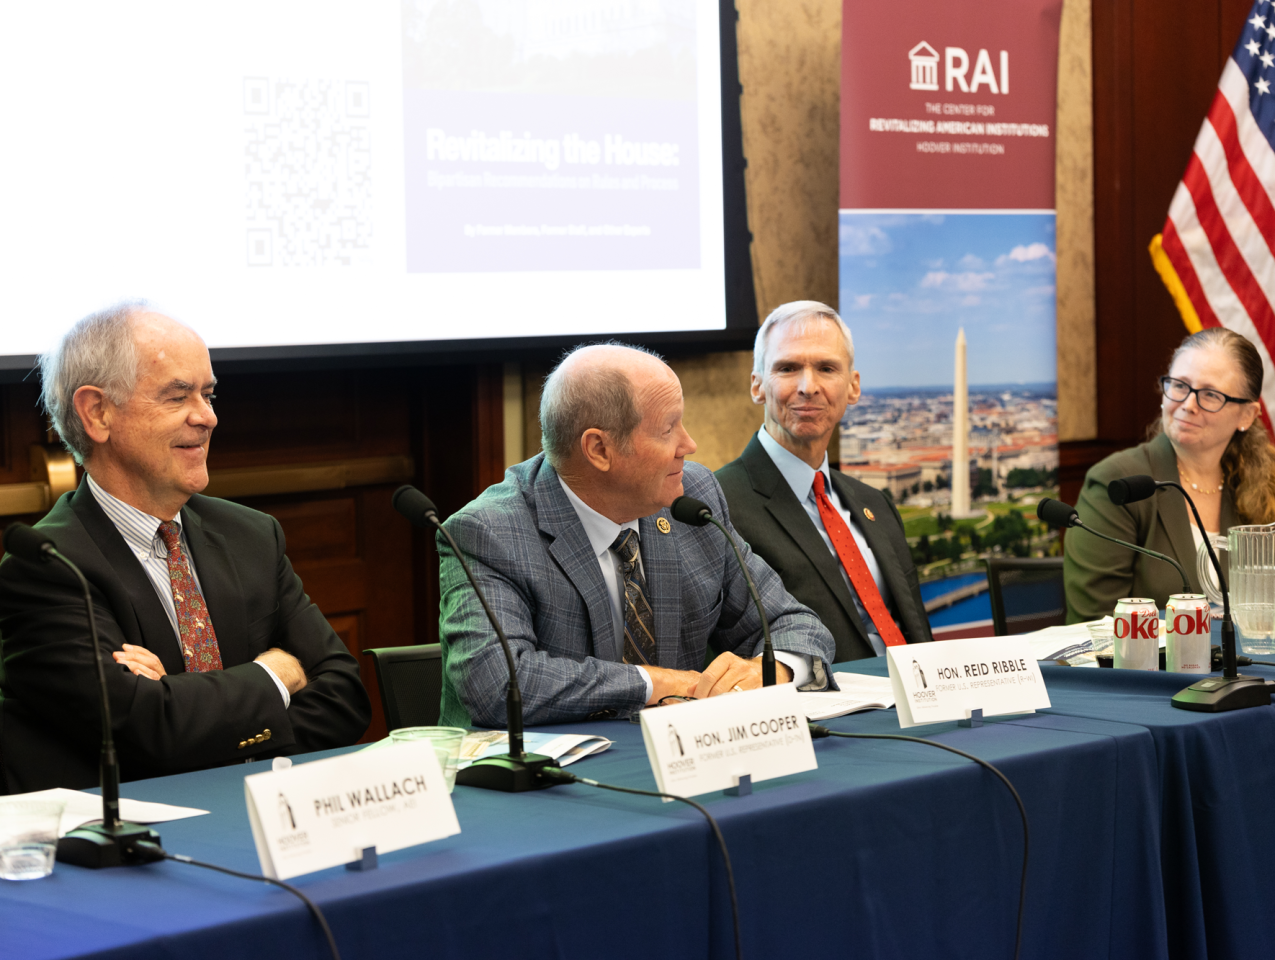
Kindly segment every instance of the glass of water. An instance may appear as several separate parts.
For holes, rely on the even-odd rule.
[[[393,743],[428,741],[432,744],[450,794],[454,789],[460,756],[462,742],[468,731],[462,728],[444,727],[408,727],[390,731],[390,738]]]
[[[31,880],[47,876],[53,871],[60,822],[65,802],[45,799],[0,799],[0,880]]]
[[[1275,625],[1275,524],[1263,525],[1239,525],[1231,527],[1228,533],[1229,579],[1232,613],[1240,635],[1240,646],[1245,654],[1265,657],[1275,651],[1275,639],[1271,636]]]

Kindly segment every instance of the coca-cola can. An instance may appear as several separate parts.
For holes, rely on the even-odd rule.
[[[1174,672],[1205,674],[1211,672],[1211,611],[1209,602],[1203,595],[1193,594],[1170,595],[1166,608],[1166,670]]]
[[[1118,668],[1151,671],[1159,670],[1159,621],[1158,610],[1153,600],[1142,598],[1125,598],[1118,601],[1113,616],[1113,632],[1114,638],[1113,667]]]

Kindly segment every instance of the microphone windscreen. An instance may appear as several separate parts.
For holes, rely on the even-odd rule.
[[[670,510],[674,519],[689,525],[699,527],[708,524],[711,511],[705,503],[694,498],[683,495],[675,499],[671,505]]]
[[[432,514],[436,518],[437,511],[433,502],[421,491],[410,485],[402,485],[392,496],[392,504],[395,509],[413,524],[420,527],[433,527]]]
[[[55,548],[53,540],[43,533],[28,525],[21,523],[12,523],[4,530],[3,541],[5,552],[29,561],[44,561],[49,559],[43,548],[47,545]]]
[[[1147,499],[1153,495],[1157,488],[1156,482],[1153,477],[1145,475],[1136,475],[1112,481],[1107,488],[1110,500],[1115,505],[1119,506]]]
[[[1070,526],[1073,517],[1077,517],[1077,512],[1074,507],[1062,502],[1048,498],[1040,500],[1037,511],[1038,518],[1052,528],[1065,528]]]

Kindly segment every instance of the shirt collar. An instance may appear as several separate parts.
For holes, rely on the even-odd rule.
[[[89,488],[98,503],[128,544],[135,550],[146,553],[153,550],[158,536],[158,529],[163,521],[142,511],[111,495],[92,479],[91,474],[85,474]],[[180,510],[174,518],[180,533],[182,522]]]
[[[821,465],[818,471],[779,444],[768,432],[763,424],[758,433],[759,441],[793,491],[799,502],[805,502],[811,495],[816,472],[822,472],[825,477],[825,488],[831,496],[833,490],[829,467],[829,462],[826,451]]]
[[[574,493],[564,480],[559,476],[562,487],[579,518],[596,556],[601,557],[607,553],[623,529],[639,530],[638,521],[630,521],[624,524],[618,524],[593,509]]]

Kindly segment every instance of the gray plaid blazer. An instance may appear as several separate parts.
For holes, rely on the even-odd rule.
[[[611,604],[597,559],[581,524],[554,471],[541,454],[507,470],[505,479],[448,519],[445,525],[464,553],[513,649],[528,724],[578,721],[604,710],[623,717],[643,708],[646,686],[637,669],[622,663]],[[695,528],[672,521],[667,508],[639,522],[642,562],[654,615],[658,665],[679,669],[701,669],[710,643],[714,650],[752,658],[762,651],[761,625],[731,549],[715,526]],[[440,627],[444,667],[442,725],[504,727],[508,672],[501,648],[455,556],[439,534],[441,600]],[[810,689],[826,689],[834,648],[832,636],[811,611],[791,597],[774,571],[737,539],[763,601],[776,649],[811,656],[814,669]],[[731,529],[725,498],[713,474],[700,464],[685,463],[685,494],[701,500]],[[673,525],[670,534],[659,533],[656,521],[662,516]]]

